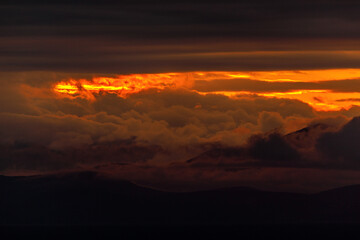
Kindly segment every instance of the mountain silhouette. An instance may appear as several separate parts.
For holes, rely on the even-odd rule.
[[[227,188],[194,192],[165,192],[142,187],[127,181],[117,180],[105,177],[94,172],[72,172],[72,173],[22,177],[12,177],[0,176],[0,225],[122,225],[126,226],[143,225],[149,226],[164,225],[191,225],[216,224],[220,225],[243,224],[300,224],[323,223],[360,223],[360,185],[350,186],[326,191],[314,194],[308,194],[277,192],[267,192],[245,187]]]

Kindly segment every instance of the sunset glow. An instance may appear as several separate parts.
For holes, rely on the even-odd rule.
[[[349,108],[353,105],[360,105],[360,93],[354,92],[337,92],[330,89],[295,89],[287,91],[278,92],[247,91],[208,91],[204,92],[192,88],[195,81],[205,81],[210,82],[214,80],[221,81],[244,79],[264,82],[279,83],[285,82],[306,83],[348,79],[358,79],[360,76],[360,69],[332,69],[328,70],[288,71],[269,71],[247,72],[197,72],[175,73],[142,74],[120,75],[113,77],[95,77],[91,80],[83,79],[70,79],[59,82],[54,86],[54,91],[59,94],[65,96],[84,97],[82,98],[93,99],[94,94],[115,94],[123,98],[135,93],[145,90],[150,89],[162,90],[167,89],[185,88],[203,94],[221,94],[233,98],[246,94],[255,94],[260,96],[269,97],[296,99],[307,103],[317,110],[322,111],[335,111]]]
[[[36,226],[66,226],[54,230],[70,239],[88,238],[81,231],[71,234],[68,228],[79,226],[92,236],[124,236],[126,228],[133,234],[144,232],[147,238],[158,229],[167,236],[177,236],[182,231],[187,239],[191,236],[207,238],[206,233],[224,238],[230,231],[218,231],[217,227],[235,226],[237,236],[245,236],[248,228],[253,239],[262,231],[267,238],[273,231],[275,239],[284,236],[312,235],[303,226],[325,225],[334,230],[333,226],[360,223],[360,52],[360,1],[156,1],[42,1],[6,1],[1,5],[0,104],[0,225],[18,227],[22,239],[35,234],[33,227],[38,228],[42,236],[50,229]],[[321,236],[334,235],[325,229],[316,233]],[[106,226],[115,226],[113,235]],[[341,240],[348,231],[339,231]],[[196,234],[189,233],[186,228],[194,229]]]
[[[114,93],[122,97],[124,97],[129,94],[136,93],[142,90],[150,88],[162,89],[176,86],[176,80],[179,74],[175,73],[167,73],[163,74],[142,74],[124,75],[120,75],[114,78],[106,77],[98,77],[94,78],[90,81],[85,79],[76,80],[70,79],[72,80],[63,81],[56,84],[54,89],[56,92],[69,94],[72,95],[76,94],[80,94],[85,91],[85,92],[98,93],[103,92],[110,93]]]

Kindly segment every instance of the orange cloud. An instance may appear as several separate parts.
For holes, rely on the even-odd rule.
[[[55,85],[54,90],[59,93],[63,93],[73,95],[81,95],[85,97],[90,96],[85,92],[94,93],[98,93],[103,92],[110,93],[114,93],[122,97],[125,97],[130,94],[139,92],[145,89],[153,88],[161,90],[167,88],[175,87],[181,84],[181,80],[185,80],[184,74],[174,73],[161,73],[159,74],[140,74],[124,75],[120,75],[116,77],[95,77],[91,81],[84,79],[76,80],[72,79],[60,82]]]
[[[56,83],[53,90],[62,96],[67,96],[80,97],[94,100],[94,94],[111,93],[123,98],[135,93],[145,90],[150,89],[162,90],[172,88],[186,88],[201,94],[219,94],[234,98],[238,95],[249,94],[255,94],[266,97],[287,98],[300,100],[311,105],[315,109],[321,111],[337,111],[343,109],[349,109],[351,106],[360,104],[358,101],[338,101],[338,99],[355,99],[360,98],[360,91],[347,87],[360,79],[360,69],[328,69],[326,70],[282,71],[262,71],[220,72],[216,71],[202,72],[196,72],[145,74],[140,74],[120,75],[113,77],[95,77],[91,80],[83,79],[70,79],[61,81]],[[315,99],[322,99],[321,103]],[[344,85],[345,81],[350,81]]]

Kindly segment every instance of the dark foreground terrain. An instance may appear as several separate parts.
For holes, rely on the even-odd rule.
[[[347,224],[360,224],[360,186],[350,186],[310,195],[303,194],[272,192],[266,192],[248,188],[234,188],[186,193],[168,193],[140,187],[129,182],[104,178],[99,176],[94,172],[81,172],[56,175],[25,177],[0,177],[0,225],[147,225],[175,226],[182,225],[203,225],[213,224],[217,225],[240,224]]]

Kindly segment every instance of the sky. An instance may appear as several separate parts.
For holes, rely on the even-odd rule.
[[[126,1],[121,3],[106,1],[100,4],[92,1],[37,2],[10,2],[0,5],[0,175],[27,175],[66,171],[92,170],[154,188],[172,191],[186,191],[231,186],[247,186],[276,191],[311,192],[347,185],[360,183],[359,143],[360,125],[360,19],[359,14],[360,4],[356,1],[222,1],[194,2],[188,1],[168,2]]]

